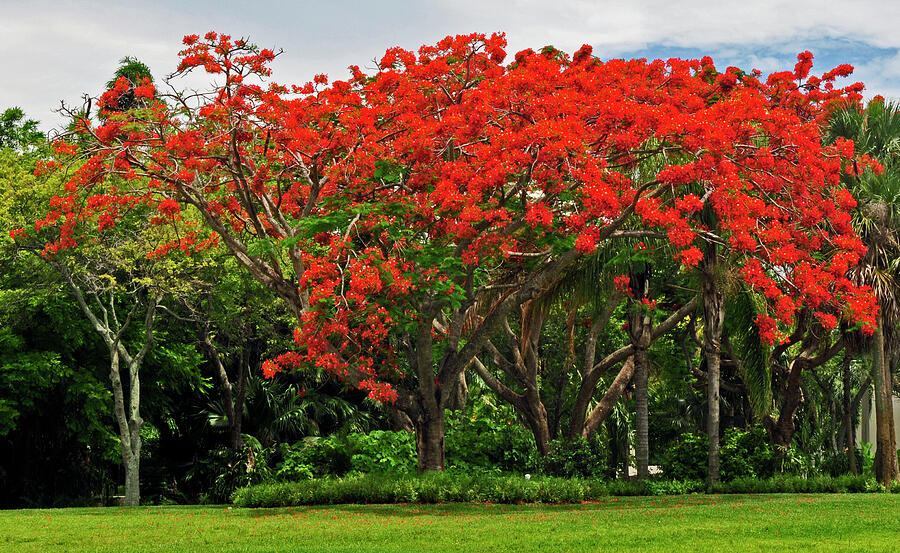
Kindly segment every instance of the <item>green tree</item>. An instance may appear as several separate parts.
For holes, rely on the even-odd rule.
[[[871,286],[877,295],[879,307],[879,324],[870,346],[873,360],[872,374],[875,390],[876,422],[876,476],[887,487],[899,477],[896,435],[892,412],[892,390],[891,359],[900,355],[900,337],[897,332],[897,325],[900,320],[900,228],[900,114],[900,105],[877,98],[864,106],[848,105],[831,112],[825,134],[827,141],[852,140],[856,157],[843,173],[844,181],[859,203],[852,222],[867,247],[867,254],[852,273],[856,281]],[[881,167],[869,164],[870,157],[878,161]]]
[[[26,119],[24,111],[18,107],[12,107],[5,110],[0,116],[0,149],[5,148],[10,148],[19,151],[26,151],[44,140],[44,134],[38,130],[39,123],[31,119]]]

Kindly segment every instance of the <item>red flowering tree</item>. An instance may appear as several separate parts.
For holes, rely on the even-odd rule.
[[[667,232],[680,260],[692,267],[703,257],[697,245],[711,232],[696,213],[711,204],[721,221],[716,239],[731,244],[749,282],[777,302],[824,311],[832,305],[846,306],[848,319],[871,324],[870,298],[843,277],[862,249],[835,194],[840,166],[838,151],[822,149],[813,115],[821,99],[840,95],[827,79],[800,89],[785,77],[764,82],[733,69],[719,75],[708,61],[597,61],[586,46],[570,57],[552,48],[521,52],[505,65],[504,37],[473,34],[448,38],[415,52],[389,49],[373,76],[351,66],[351,79],[330,84],[323,75],[300,87],[265,84],[275,53],[223,35],[187,36],[176,75],[203,69],[219,81],[211,91],[155,96],[150,82],[133,89],[134,97],[147,99],[147,107],[106,116],[100,126],[81,123],[83,167],[68,184],[69,194],[86,194],[113,176],[123,178],[116,193],[136,195],[158,208],[160,223],[186,209],[196,212],[205,225],[148,255],[162,255],[169,248],[206,247],[218,239],[254,277],[290,305],[297,317],[296,349],[264,365],[267,374],[311,362],[405,415],[415,428],[420,470],[443,468],[444,408],[450,405],[457,381],[507,315],[548,288],[576,260],[623,231],[651,227]],[[73,211],[59,216],[60,238],[47,246],[49,252],[79,245],[65,229]],[[100,98],[101,110],[118,104],[118,86]]]

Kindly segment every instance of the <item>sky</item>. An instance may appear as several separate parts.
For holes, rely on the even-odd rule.
[[[397,46],[412,50],[454,34],[505,32],[510,60],[517,50],[551,45],[570,53],[589,43],[599,58],[699,58],[709,54],[721,70],[728,66],[761,70],[764,74],[793,68],[798,53],[809,49],[815,56],[814,73],[820,74],[844,62],[857,68],[847,82],[865,82],[867,96],[900,97],[900,2],[832,0],[778,2],[766,0],[720,1],[455,0],[257,1],[202,0],[174,1],[0,0],[0,66],[5,70],[0,82],[0,110],[18,105],[47,132],[64,121],[55,111],[63,100],[70,105],[80,105],[83,94],[98,95],[124,56],[135,56],[150,67],[158,81],[174,70],[183,36],[212,30],[246,38],[260,46],[284,50],[273,65],[273,80],[283,84],[303,84],[322,72],[334,80],[347,78],[349,64],[371,69],[387,48]]]

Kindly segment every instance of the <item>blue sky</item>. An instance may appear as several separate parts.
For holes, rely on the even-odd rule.
[[[552,44],[570,53],[587,42],[601,58],[624,57],[662,58],[712,56],[718,67],[735,66],[769,72],[792,69],[798,52],[809,49],[815,54],[815,72],[819,74],[841,63],[853,64],[857,72],[848,80],[867,83],[866,96],[900,97],[900,2],[807,0],[788,2],[756,0],[710,2],[690,0],[683,1],[491,0],[275,1],[240,2],[195,0],[185,3],[168,0],[151,2],[0,0],[0,58],[5,75],[0,81],[0,108],[18,104],[47,130],[62,121],[53,111],[61,100],[78,104],[83,93],[97,94],[125,55],[134,55],[149,65],[158,79],[175,69],[181,36],[214,30],[248,38],[262,46],[285,49],[276,62],[274,79],[283,83],[303,83],[319,72],[344,79],[347,65],[369,66],[391,45],[414,49],[423,44],[436,42],[448,34],[503,31],[507,34],[510,52]]]

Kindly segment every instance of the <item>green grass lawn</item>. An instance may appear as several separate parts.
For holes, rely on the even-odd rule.
[[[478,504],[337,506],[282,509],[233,509],[223,506],[111,508],[0,511],[0,552],[186,552],[203,551],[292,552],[373,551],[419,553],[442,551],[541,552],[623,551],[660,552],[683,551],[724,551],[735,553],[750,551],[880,551],[900,551],[900,496],[885,494],[848,495],[712,495],[627,498],[610,498],[601,502],[578,505],[512,505]]]

